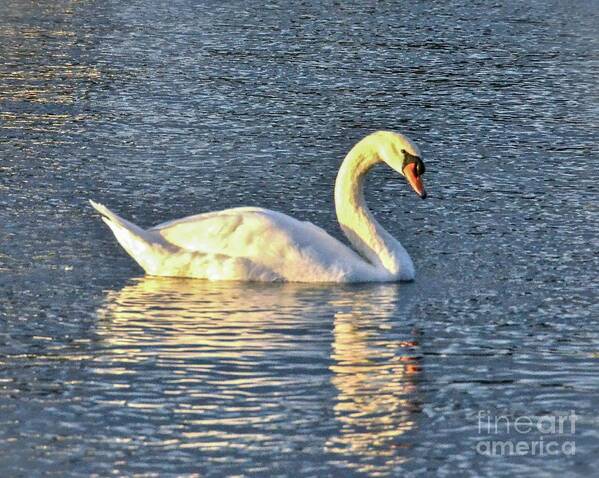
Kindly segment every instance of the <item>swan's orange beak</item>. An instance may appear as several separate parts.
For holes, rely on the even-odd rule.
[[[418,195],[424,200],[427,196],[421,177],[417,175],[416,170],[416,163],[407,164],[403,170],[404,175],[411,186]]]

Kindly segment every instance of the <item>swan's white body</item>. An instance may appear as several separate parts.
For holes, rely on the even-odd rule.
[[[365,204],[363,192],[365,174],[377,163],[384,161],[402,174],[403,159],[399,151],[405,150],[415,155],[419,154],[418,148],[402,135],[389,132],[378,132],[365,137],[347,155],[338,174],[335,187],[336,212],[341,228],[360,255],[312,223],[300,221],[284,214],[263,208],[243,207],[196,215],[164,223],[145,230],[123,219],[103,206],[92,201],[93,207],[100,212],[120,243],[149,275],[191,277],[220,280],[318,282],[383,282],[413,279],[415,275],[413,263],[404,248],[375,219]]]

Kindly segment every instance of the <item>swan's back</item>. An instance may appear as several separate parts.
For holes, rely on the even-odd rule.
[[[298,281],[329,281],[340,282],[365,280],[364,260],[349,248],[312,223],[297,220],[287,215],[267,209],[251,207],[242,207],[192,216],[160,224],[147,231],[160,235],[161,239],[185,251],[212,257],[221,262],[225,258],[238,259],[235,275],[253,274],[277,280]],[[239,280],[246,280],[251,277],[233,277]]]

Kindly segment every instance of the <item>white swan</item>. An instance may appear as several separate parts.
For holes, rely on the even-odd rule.
[[[376,163],[384,162],[405,177],[420,197],[427,197],[421,179],[424,169],[419,150],[406,136],[393,132],[379,131],[364,138],[353,147],[342,163],[335,184],[335,202],[338,221],[344,233],[360,255],[312,223],[300,221],[284,214],[263,208],[243,207],[196,215],[164,223],[145,230],[113,213],[103,205],[90,201],[93,207],[101,214],[121,245],[149,275],[202,278],[216,280],[315,282],[385,282],[414,279],[415,273],[412,260],[402,245],[379,224],[368,209],[363,196],[364,179],[367,173]]]

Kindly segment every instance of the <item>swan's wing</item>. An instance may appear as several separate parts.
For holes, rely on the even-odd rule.
[[[278,263],[297,261],[299,257],[309,255],[313,261],[320,263],[325,267],[335,261],[361,260],[356,253],[318,227],[308,222],[299,221],[281,213],[261,208],[236,208],[193,216],[155,226],[151,230],[157,232],[166,241],[185,250],[213,254],[221,254],[231,257],[243,257],[256,260],[263,265]]]

